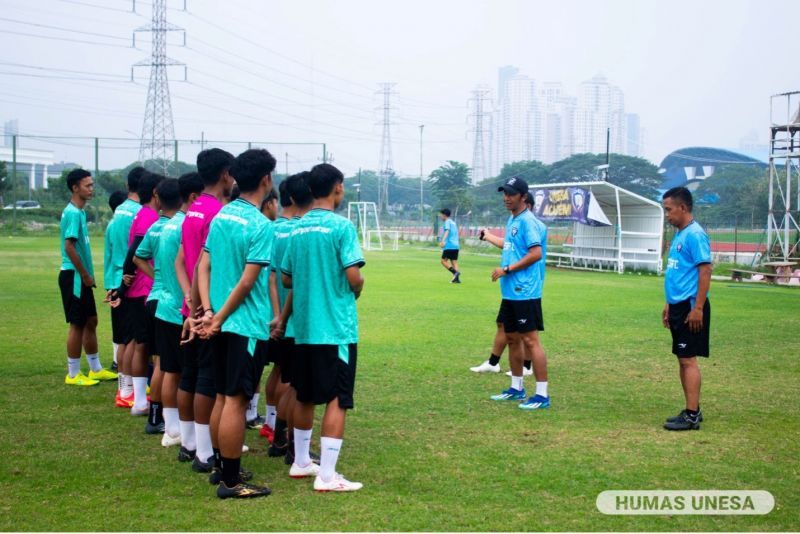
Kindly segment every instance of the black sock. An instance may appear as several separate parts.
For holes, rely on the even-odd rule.
[[[159,402],[151,402],[150,405],[148,419],[151,425],[158,425],[158,415],[160,407],[161,406]]]
[[[239,470],[240,472],[240,458],[233,459],[229,458],[221,458],[222,462],[222,479],[227,487],[233,487],[239,484],[240,480]]]
[[[449,267],[448,270],[449,271],[453,274],[457,273],[456,272],[456,271],[453,267]]]
[[[498,365],[501,357],[493,354],[492,353],[489,360],[489,364],[493,366],[494,366]]]
[[[159,424],[164,423],[163,414],[163,405],[160,401],[155,403],[157,405],[156,418],[157,423],[155,424]]]
[[[217,448],[212,448],[213,452],[214,466],[215,468],[220,469],[222,468],[222,462],[220,450]]]
[[[532,361],[533,360],[524,360],[524,367],[529,370],[531,369]]]
[[[287,424],[285,420],[276,417],[276,421],[274,431],[273,446],[279,448],[283,448],[286,446],[288,437],[287,436]]]
[[[687,415],[692,419],[697,418],[697,417],[699,413],[699,407],[698,405],[698,410],[691,410],[687,408],[686,411]]]

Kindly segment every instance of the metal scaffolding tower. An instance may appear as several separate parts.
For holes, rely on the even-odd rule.
[[[149,66],[151,70],[140,144],[139,161],[143,163],[150,160],[157,164],[166,176],[169,163],[176,158],[174,142],[175,137],[167,70],[168,66],[184,66],[184,78],[186,78],[186,68],[185,64],[167,57],[166,53],[168,32],[182,32],[185,46],[186,35],[183,29],[167,22],[167,0],[152,0],[152,19],[151,24],[135,29],[133,37],[135,47],[136,32],[150,32],[152,36],[152,48],[151,57],[135,63],[132,68],[131,76],[133,80],[133,68]],[[133,5],[135,10],[135,0]]]
[[[785,261],[798,256],[800,241],[800,227],[798,223],[800,203],[800,91],[772,95],[770,102],[770,119],[769,188],[767,234],[767,249],[763,259]],[[791,204],[794,194],[794,205]]]
[[[487,126],[486,122],[490,115],[483,103],[491,102],[489,87],[480,86],[472,91],[472,97],[468,100],[469,105],[473,107],[473,112],[469,115],[472,124],[473,144],[472,170],[471,175],[473,184],[476,184],[485,179],[488,173],[484,137],[487,130]]]
[[[382,128],[382,139],[379,160],[378,208],[385,213],[389,204],[389,178],[394,175],[391,139],[391,112],[393,108],[391,101],[392,96],[396,94],[392,89],[397,83],[380,83],[381,90],[377,94],[383,95],[383,105],[378,109],[383,111],[383,117],[381,122]]]

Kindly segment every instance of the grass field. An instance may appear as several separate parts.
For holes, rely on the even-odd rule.
[[[800,323],[800,290],[713,282],[712,358],[702,363],[704,383],[702,405],[707,419],[701,431],[671,434],[661,430],[662,420],[682,409],[682,397],[668,335],[659,323],[663,279],[650,276],[548,271],[544,302],[546,329],[543,339],[550,361],[552,410],[525,414],[513,404],[493,403],[488,396],[508,386],[506,376],[476,376],[467,370],[488,356],[500,291],[488,278],[496,258],[473,255],[462,256],[463,285],[451,285],[434,252],[412,249],[368,254],[364,295],[360,301],[361,337],[355,411],[350,414],[339,470],[366,485],[360,493],[349,495],[314,494],[308,481],[293,481],[281,461],[266,458],[264,441],[250,430],[243,464],[274,489],[272,497],[254,502],[218,501],[206,480],[175,461],[176,450],[161,448],[157,437],[143,435],[143,420],[113,406],[114,384],[72,389],[63,385],[65,324],[57,291],[58,249],[56,238],[0,238],[0,353],[4,367],[0,376],[0,443],[5,459],[0,468],[0,530],[336,530],[599,530],[768,531],[800,529],[800,357],[797,340]],[[611,489],[761,489],[773,493],[777,507],[767,516],[603,516],[594,508],[597,493]],[[110,363],[110,328],[107,310],[99,305],[101,358]],[[100,272],[101,241],[95,238],[95,260]]]

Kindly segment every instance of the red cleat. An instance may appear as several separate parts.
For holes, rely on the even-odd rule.
[[[270,444],[273,442],[274,436],[274,431],[269,425],[265,424],[261,428],[259,432],[261,436],[267,439]]]
[[[133,405],[133,393],[129,397],[123,398],[120,395],[119,391],[118,389],[115,399],[115,406],[122,408],[131,408]]]

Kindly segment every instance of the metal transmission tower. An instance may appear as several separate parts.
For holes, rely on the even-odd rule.
[[[383,213],[387,210],[389,203],[389,179],[394,174],[392,153],[391,134],[391,126],[392,96],[397,94],[392,90],[397,83],[380,83],[381,90],[376,93],[383,95],[383,105],[377,109],[383,110],[383,118],[381,122],[383,132],[380,152],[379,167],[378,206]]]
[[[151,24],[135,29],[133,36],[134,47],[137,32],[150,32],[152,36],[152,50],[150,58],[139,61],[133,65],[131,73],[132,81],[134,67],[150,66],[150,75],[147,98],[142,130],[139,157],[141,163],[152,159],[160,168],[166,176],[169,163],[176,157],[174,128],[167,70],[168,66],[184,66],[184,78],[186,78],[186,65],[167,57],[166,52],[168,32],[183,32],[184,46],[186,41],[185,30],[167,22],[166,12],[167,8],[167,0],[152,0],[152,19]],[[135,11],[137,3],[133,0],[133,10]]]
[[[471,119],[472,127],[471,132],[474,138],[472,164],[472,181],[475,185],[487,177],[487,165],[484,136],[487,131],[488,121],[490,114],[485,103],[491,102],[489,87],[480,86],[472,91],[472,97],[467,101],[473,110],[468,117]]]
[[[797,257],[800,246],[800,227],[798,223],[800,212],[800,91],[773,95],[770,102],[770,120],[769,186],[766,259],[788,261],[790,257]],[[793,194],[795,202],[792,206]]]

